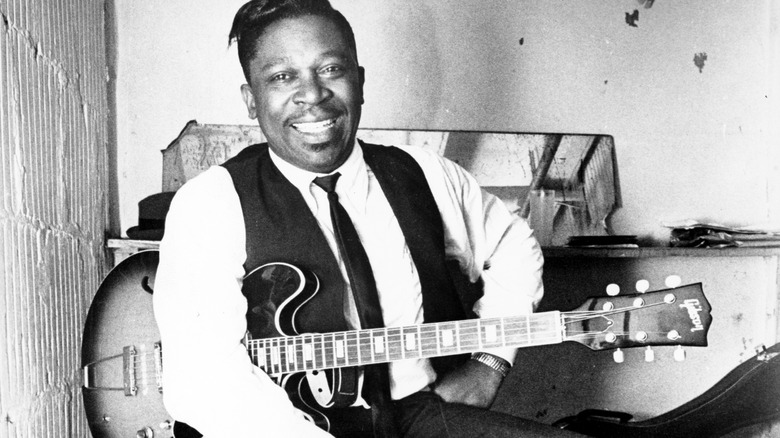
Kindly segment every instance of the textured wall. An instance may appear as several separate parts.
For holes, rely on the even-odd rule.
[[[88,437],[81,400],[80,357],[81,332],[89,303],[106,271],[103,243],[107,219],[107,92],[104,23],[104,0],[0,0],[0,183],[0,366],[0,437]]]

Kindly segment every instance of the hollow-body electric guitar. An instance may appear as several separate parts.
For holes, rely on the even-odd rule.
[[[339,370],[370,364],[474,352],[496,347],[530,347],[574,341],[596,350],[665,345],[706,346],[711,317],[709,304],[698,284],[633,295],[590,298],[573,312],[552,311],[512,317],[478,319],[330,333],[298,334],[295,330],[295,314],[318,290],[316,276],[289,264],[271,263],[257,269],[245,277],[243,289],[248,301],[251,316],[254,299],[273,293],[276,306],[273,317],[278,336],[256,338],[251,320],[245,343],[252,361],[287,389],[293,402],[319,426],[328,430],[327,407],[333,403],[334,391],[329,387],[338,382]],[[128,437],[174,437],[174,423],[162,404],[163,376],[163,352],[152,309],[152,293],[158,258],[158,251],[143,251],[128,258],[115,267],[101,284],[88,313],[82,345],[83,394],[88,423],[95,438]],[[330,374],[319,370],[336,370]]]

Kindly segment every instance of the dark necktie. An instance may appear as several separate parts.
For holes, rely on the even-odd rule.
[[[327,193],[330,207],[330,214],[339,251],[344,261],[356,307],[362,329],[377,328],[384,327],[375,281],[368,257],[351,220],[348,214],[339,201],[335,189],[340,172],[328,176],[315,178],[314,183]],[[374,422],[375,436],[388,437],[395,436],[389,396],[389,378],[387,364],[366,366],[364,370],[364,383],[363,396],[372,406]]]

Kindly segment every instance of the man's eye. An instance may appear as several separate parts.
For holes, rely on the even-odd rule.
[[[285,73],[279,73],[270,77],[270,82],[284,82],[289,81],[291,77],[289,74]]]
[[[331,75],[340,74],[341,74],[345,71],[343,67],[336,65],[330,65],[332,66],[328,66],[323,69],[322,70],[323,73]]]

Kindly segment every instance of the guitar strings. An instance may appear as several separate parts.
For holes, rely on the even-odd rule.
[[[566,312],[566,314],[572,314],[577,315],[582,314],[585,316],[569,317],[564,314],[564,318],[573,320],[571,321],[564,321],[564,323],[571,323],[607,316],[628,312],[634,310],[639,310],[657,306],[670,304],[665,302],[659,302],[644,305],[640,307],[626,307],[609,310],[595,311],[580,311]]]
[[[141,353],[136,355],[135,365],[141,365],[141,371],[135,370],[134,374],[135,378],[136,386],[150,387],[160,389],[162,389],[162,369],[157,368],[158,362],[154,353]],[[271,375],[303,372],[321,369],[328,369],[339,368],[345,366],[357,366],[348,364],[342,365],[334,364],[319,364],[318,368],[313,365],[301,367],[291,366],[285,366],[280,362],[267,368],[260,366]],[[572,332],[571,337],[587,338],[588,337],[595,338],[601,334],[601,332],[595,331],[585,331],[581,333]],[[421,357],[408,357],[404,359],[380,360],[373,362],[364,362],[363,365],[367,365],[373,363],[382,363],[392,361],[409,359],[410,360],[431,357],[424,355]],[[540,337],[541,342],[557,340],[557,336]],[[612,332],[620,336],[630,334],[627,332]],[[298,364],[296,355],[296,362],[288,364],[290,365]],[[656,334],[663,334],[663,332],[650,332]],[[295,351],[300,353],[302,349]],[[325,348],[327,351],[332,349]]]
[[[434,356],[442,351],[461,352],[464,348],[464,344],[443,347],[438,344],[442,329],[456,330],[459,337],[478,336],[482,334],[481,328],[488,324],[483,320],[479,322],[475,320],[434,324],[422,326],[397,327],[363,330],[356,332],[342,332],[297,336],[302,341],[290,343],[288,337],[252,339],[247,347],[253,361],[264,370],[295,372],[324,368],[351,366],[349,362],[359,362],[367,364],[409,359],[420,359]],[[558,340],[558,332],[544,337],[537,333],[532,336],[533,328],[546,327],[545,321],[539,321],[538,315],[531,315],[504,318],[502,325],[503,342],[497,342],[495,346],[506,346],[506,339],[515,336],[526,337],[539,344]],[[610,310],[598,311],[564,312],[562,320],[565,325],[640,309],[635,306]],[[159,380],[161,360],[156,352],[134,354],[134,365],[141,365],[142,370],[151,368],[152,374],[145,372],[136,373],[136,379],[146,381],[150,375]],[[569,331],[569,336],[582,338],[599,336],[604,331],[589,331],[577,332]],[[416,334],[416,348],[404,348],[406,334]],[[383,337],[383,353],[374,352],[374,340]],[[477,341],[477,345],[466,344],[465,349],[482,348],[483,344]],[[436,349],[422,346],[427,342],[435,341]],[[642,306],[646,308],[669,303],[660,302]],[[368,349],[370,353],[362,357],[361,349]],[[500,317],[487,320],[500,322]],[[341,356],[337,354],[340,349],[346,354]],[[516,327],[521,319],[523,327]],[[626,331],[613,334],[627,335]],[[299,366],[300,358],[303,366]]]
[[[352,354],[348,353],[347,358],[358,356],[357,350],[371,348],[374,344],[373,340],[381,337],[388,340],[382,344],[405,345],[405,335],[412,334],[416,336],[414,343],[420,347],[402,349],[414,358],[419,358],[419,348],[424,349],[423,356],[433,354],[433,350],[452,350],[499,346],[504,346],[506,342],[490,342],[482,343],[474,340],[458,345],[429,347],[422,344],[438,343],[443,327],[436,328],[431,326],[425,330],[409,329],[405,327],[395,327],[365,330],[358,333],[350,332],[342,332],[285,337],[251,339],[247,349],[257,356],[259,351],[275,349],[287,351],[293,349],[295,353],[302,353],[308,348],[330,355],[339,348],[334,344],[341,343],[345,352],[356,351]],[[504,338],[523,337],[538,341],[553,340],[557,338],[557,328],[546,329],[556,335],[540,336],[537,332],[550,325],[536,321],[529,324],[523,322],[521,327],[509,320],[502,331]],[[470,322],[469,324],[456,330],[460,337],[476,337],[483,334],[476,322]],[[137,363],[148,357],[153,364],[157,360],[155,351],[134,354]],[[374,352],[374,356],[394,356],[391,345],[381,353]],[[301,339],[299,343],[286,341],[293,338]],[[525,319],[525,317],[511,317],[510,319]],[[317,353],[314,357],[322,356]]]

